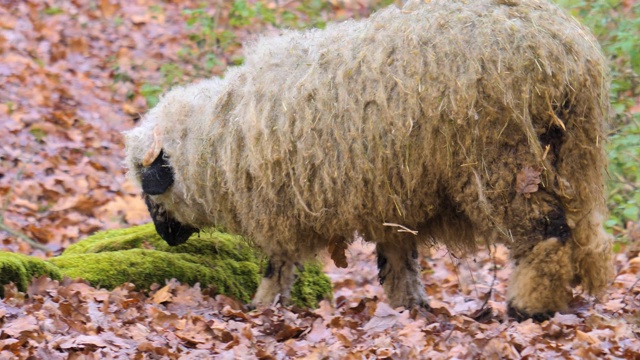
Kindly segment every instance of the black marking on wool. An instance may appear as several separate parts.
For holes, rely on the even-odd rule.
[[[159,195],[164,193],[174,184],[174,171],[168,161],[168,157],[164,154],[164,150],[161,150],[160,153],[153,163],[147,167],[142,168],[140,173],[142,189],[145,194],[152,195]]]
[[[539,136],[539,140],[543,150],[549,145],[549,150],[547,154],[547,157],[550,161],[553,167],[557,167],[557,163],[559,158],[560,149],[564,141],[564,130],[557,126],[551,126],[547,131]]]
[[[566,221],[566,217],[564,213],[561,209],[557,208],[549,213],[542,219],[543,234],[545,239],[549,238],[554,237],[558,238],[563,244],[569,239],[571,235],[571,231]]]
[[[534,321],[539,323],[549,319],[554,316],[554,312],[546,312],[530,314],[524,311],[520,310],[516,308],[509,302],[508,304],[507,315],[512,318],[519,322],[525,321],[529,319],[533,319]]]
[[[272,278],[275,272],[274,267],[270,259],[267,263],[267,266],[264,275],[265,278]]]
[[[377,266],[379,271],[378,278],[380,285],[383,285],[385,279],[385,275],[383,275],[383,270],[386,266],[388,262],[388,260],[387,259],[379,249],[376,250],[377,256]]]

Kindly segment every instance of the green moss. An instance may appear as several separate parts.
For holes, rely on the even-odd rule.
[[[17,283],[19,289],[25,290],[29,280],[44,273],[56,279],[66,276],[72,278],[82,278],[94,286],[112,289],[126,282],[134,283],[139,290],[148,289],[153,283],[164,284],[167,279],[175,278],[182,283],[191,284],[200,283],[202,287],[213,286],[219,293],[234,297],[243,302],[249,302],[258,286],[261,275],[259,268],[261,255],[240,236],[213,231],[205,231],[194,235],[184,244],[172,247],[158,236],[152,223],[131,228],[99,232],[71,246],[61,255],[51,259],[47,262],[17,254],[0,255],[0,281]],[[331,283],[317,264],[307,265],[292,288],[293,302],[299,306],[314,307],[319,299],[331,296]]]
[[[145,225],[122,229],[99,232],[80,241],[70,246],[64,251],[63,255],[70,255],[92,253],[96,253],[108,251],[114,251],[141,248],[144,241],[148,241],[153,244],[162,240],[155,233],[153,224],[147,224]]]
[[[131,249],[109,252],[65,255],[49,260],[60,269],[62,275],[72,278],[82,278],[94,286],[112,289],[126,282],[134,283],[138,289],[148,289],[153,283],[164,284],[166,279],[176,278],[180,282],[192,285],[199,282],[203,287],[211,285],[215,287],[218,292],[234,297],[244,302],[248,302],[258,285],[259,279],[258,267],[255,263],[230,259],[214,259],[204,256],[188,254],[178,254],[146,249]]]
[[[315,263],[305,264],[303,271],[298,274],[298,277],[291,290],[292,300],[295,304],[302,307],[315,308],[320,300],[332,298],[332,285],[330,279],[324,274],[320,265]]]
[[[218,258],[233,259],[239,261],[256,261],[256,256],[254,251],[242,237],[215,231],[205,231],[192,235],[187,243],[173,247],[167,244],[156,232],[152,223],[131,228],[99,232],[71,246],[64,251],[63,256],[77,254],[97,253],[142,248],[174,253],[198,254]]]
[[[60,272],[56,267],[49,263],[40,259],[19,254],[7,252],[0,252],[0,296],[4,296],[4,288],[2,285],[8,284],[12,282],[16,284],[17,288],[21,291],[26,291],[29,281],[34,277],[45,275],[53,279],[61,279],[62,277]]]

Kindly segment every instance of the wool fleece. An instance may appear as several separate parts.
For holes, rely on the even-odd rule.
[[[287,300],[296,264],[327,249],[338,265],[346,266],[344,252],[356,234],[376,244],[381,281],[392,306],[429,306],[419,274],[417,245],[440,243],[459,253],[473,251],[479,242],[508,244],[515,268],[507,296],[513,317],[541,319],[566,308],[572,295],[571,288],[580,285],[587,293],[598,294],[611,278],[611,238],[602,230],[606,212],[603,176],[606,164],[603,144],[608,112],[608,67],[594,36],[578,22],[547,0],[435,0],[427,2],[411,1],[402,10],[391,6],[364,20],[330,24],[324,30],[284,31],[278,36],[263,37],[246,47],[245,64],[228,70],[223,79],[204,80],[188,86],[173,88],[144,118],[138,127],[126,133],[127,163],[131,175],[154,193],[145,194],[157,222],[170,221],[183,227],[160,227],[171,236],[185,230],[217,226],[251,239],[271,260],[253,302],[258,305]]]

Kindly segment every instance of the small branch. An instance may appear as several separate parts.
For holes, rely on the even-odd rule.
[[[400,228],[400,229],[396,231],[401,232],[405,232],[410,233],[417,236],[418,232],[419,231],[412,230],[402,225],[394,223],[383,223],[383,226],[396,227]]]
[[[4,224],[5,214],[8,208],[10,200],[17,182],[21,177],[24,170],[27,164],[31,162],[31,157],[29,160],[23,163],[23,164],[18,170],[15,177],[13,179],[10,187],[4,200],[2,208],[0,208],[0,224]]]
[[[32,239],[28,236],[16,230],[14,230],[9,227],[2,222],[1,224],[0,222],[0,230],[8,233],[21,239],[26,242],[31,246],[38,249],[45,251],[50,251],[50,249],[44,245]]]
[[[622,300],[622,301],[624,304],[624,306],[617,312],[621,312],[623,311],[627,308],[628,304],[626,301],[628,295],[633,292],[633,290],[640,282],[640,278],[638,278],[631,286],[629,289],[625,294]]]
[[[0,208],[0,230],[8,233],[19,238],[24,241],[28,243],[31,247],[45,251],[50,251],[50,249],[44,245],[31,238],[25,234],[16,230],[12,229],[5,224],[5,218],[6,212],[9,206],[10,200],[17,182],[21,177],[24,170],[27,164],[31,162],[31,157],[28,161],[24,162],[16,174],[8,191],[3,203],[2,208]]]
[[[497,264],[496,260],[495,253],[497,250],[495,243],[493,247],[494,249],[492,252],[488,241],[487,240],[487,245],[491,255],[493,266],[493,278],[491,283],[489,292],[486,295],[486,297],[480,309],[485,309],[485,308],[488,304],[488,302],[492,296],[492,295],[497,277]]]

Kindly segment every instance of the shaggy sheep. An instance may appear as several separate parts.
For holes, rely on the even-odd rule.
[[[473,251],[478,241],[507,243],[515,266],[507,295],[511,316],[543,318],[566,308],[575,285],[594,295],[604,288],[610,276],[610,238],[601,227],[605,217],[603,131],[609,109],[606,63],[593,36],[584,27],[547,0],[434,0],[427,3],[411,2],[402,9],[388,8],[365,20],[328,25],[325,30],[287,31],[276,37],[264,37],[247,48],[245,64],[229,70],[224,77],[170,90],[136,128],[126,133],[127,161],[131,174],[140,181],[159,233],[170,242],[179,243],[199,228],[217,226],[252,239],[269,257],[268,267],[253,304],[271,304],[278,296],[287,299],[296,264],[326,248],[339,266],[346,266],[344,251],[356,233],[376,245],[380,279],[392,306],[429,306],[419,275],[416,245],[440,243],[455,251]]]

